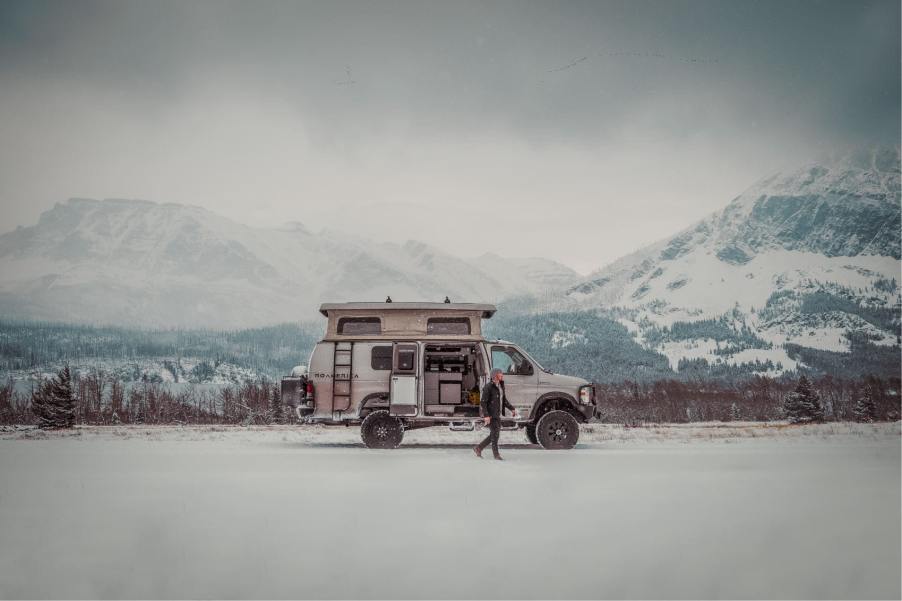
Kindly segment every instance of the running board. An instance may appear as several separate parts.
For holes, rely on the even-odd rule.
[[[467,425],[451,425],[450,428],[453,431],[471,431],[477,428],[480,429],[488,429],[488,426],[484,425],[483,422],[478,422],[474,423],[472,422]],[[502,422],[501,430],[506,431],[512,431],[520,429],[516,422],[510,422],[510,425],[506,425]]]
[[[473,422],[467,422],[463,423],[456,424],[452,423],[448,428],[452,431],[472,431],[476,428]]]

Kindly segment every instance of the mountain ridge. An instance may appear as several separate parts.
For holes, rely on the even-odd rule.
[[[811,163],[798,169],[762,178],[724,207],[674,235],[627,254],[567,289],[553,304],[541,306],[541,310],[586,310],[615,312],[641,338],[655,341],[647,346],[668,355],[675,366],[682,359],[717,361],[769,358],[791,367],[796,365],[783,347],[794,344],[831,352],[849,352],[855,335],[864,336],[871,344],[898,346],[900,299],[900,183],[899,148],[841,157],[828,163]],[[733,348],[720,348],[700,324],[697,337],[673,334],[674,325],[720,319],[729,320],[737,340],[745,340]],[[824,311],[809,311],[817,294],[828,295]],[[875,319],[874,309],[893,311],[894,319]],[[758,343],[740,333],[745,329],[752,332]]]
[[[297,223],[278,228],[256,228],[240,224],[198,206],[140,200],[72,198],[43,213],[35,226],[19,227],[0,236],[0,310],[6,316],[154,326],[179,326],[242,327],[313,317],[319,302],[349,298],[379,300],[390,294],[399,299],[439,301],[447,295],[457,299],[499,300],[507,295],[541,293],[548,287],[571,283],[580,277],[571,268],[543,259],[499,259],[503,267],[498,275],[475,259],[457,258],[425,243],[412,240],[397,244],[341,237],[337,232],[314,233]]]

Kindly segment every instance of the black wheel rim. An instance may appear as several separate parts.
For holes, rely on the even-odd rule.
[[[397,425],[392,418],[383,418],[378,419],[367,428],[367,438],[371,441],[369,445],[379,448],[389,448],[397,445],[398,441],[398,429]]]
[[[375,438],[381,441],[385,441],[389,439],[391,433],[389,424],[384,421],[381,421],[374,425],[372,432]]]
[[[565,419],[555,419],[546,424],[545,430],[546,438],[551,444],[555,445],[564,444],[568,442],[571,432],[571,425]]]

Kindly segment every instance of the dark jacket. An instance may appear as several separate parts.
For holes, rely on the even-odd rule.
[[[501,395],[495,383],[491,381],[483,388],[481,395],[480,402],[483,416],[495,418],[500,418],[504,409],[514,410],[513,405],[507,400],[506,395],[503,393],[504,385],[503,381],[501,384]]]

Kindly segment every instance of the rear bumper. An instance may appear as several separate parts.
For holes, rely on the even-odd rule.
[[[296,415],[299,421],[305,422],[309,421],[310,417],[315,411],[314,401],[307,401],[302,403],[295,406],[294,409]]]

